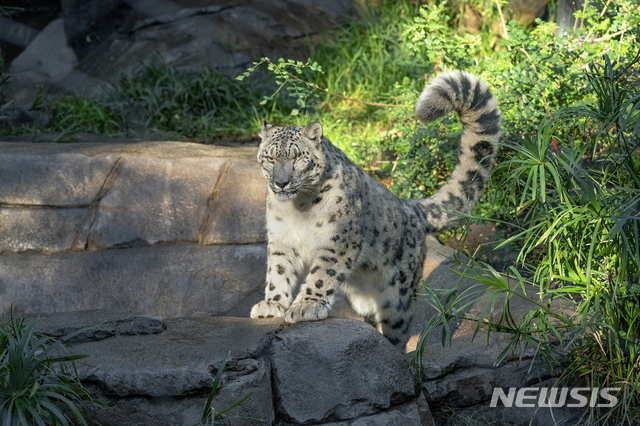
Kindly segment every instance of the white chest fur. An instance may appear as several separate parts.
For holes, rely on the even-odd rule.
[[[303,263],[309,265],[320,247],[327,239],[325,226],[315,226],[323,221],[319,209],[312,209],[304,210],[296,208],[295,201],[278,201],[270,192],[270,202],[267,209],[267,228],[269,232],[269,237],[270,243],[277,245],[281,245],[285,248],[295,248],[298,253],[300,259]]]

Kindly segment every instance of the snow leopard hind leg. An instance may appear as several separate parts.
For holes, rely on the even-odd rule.
[[[423,91],[416,107],[416,117],[426,122],[433,121],[452,111],[459,113],[463,128],[456,166],[447,182],[431,197],[421,200],[398,200],[403,204],[405,218],[409,218],[409,226],[403,230],[420,238],[420,244],[413,248],[410,240],[403,239],[404,259],[397,264],[392,276],[383,287],[388,294],[381,290],[378,297],[375,312],[369,312],[365,318],[389,339],[402,352],[411,337],[409,333],[413,313],[411,303],[416,292],[420,287],[424,262],[426,257],[426,234],[445,231],[457,222],[456,211],[470,211],[482,194],[494,163],[501,132],[502,118],[495,99],[485,84],[475,75],[458,71],[452,71],[436,77]],[[418,226],[412,229],[411,224],[416,222]]]

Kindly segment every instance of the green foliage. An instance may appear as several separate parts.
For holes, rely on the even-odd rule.
[[[322,69],[317,62],[313,62],[309,59],[305,64],[300,61],[288,60],[281,58],[275,63],[265,57],[261,61],[257,62],[244,73],[236,78],[238,81],[242,81],[256,71],[263,63],[267,63],[267,69],[274,74],[276,83],[278,87],[272,95],[265,95],[259,105],[265,105],[269,101],[273,102],[280,91],[284,88],[289,92],[289,97],[294,98],[297,107],[291,110],[290,114],[293,116],[299,115],[300,111],[312,105],[317,103],[317,92],[313,90],[312,84],[305,81],[301,78],[304,74],[305,69],[315,72],[322,73]]]
[[[443,69],[467,69],[477,64],[480,53],[481,39],[468,33],[461,35],[456,32],[451,22],[452,17],[448,10],[447,2],[441,2],[437,4],[428,4],[421,8],[418,14],[404,30],[404,35],[409,41],[408,47],[415,55],[419,62]]]
[[[536,134],[526,133],[521,144],[503,143],[510,153],[507,160],[498,165],[497,172],[501,176],[502,200],[515,215],[505,225],[512,233],[496,246],[510,244],[520,249],[516,264],[505,270],[506,280],[490,265],[472,259],[463,275],[480,283],[465,292],[442,294],[426,289],[429,301],[439,312],[423,335],[423,340],[431,330],[451,318],[477,320],[476,334],[482,325],[491,331],[511,334],[508,346],[497,361],[527,345],[535,347],[544,362],[553,365],[561,354],[566,361],[564,378],[584,377],[592,387],[622,387],[624,401],[609,413],[592,413],[593,424],[627,421],[640,413],[640,401],[635,391],[640,389],[640,366],[637,362],[640,351],[640,122],[640,89],[637,83],[639,55],[626,65],[612,62],[606,54],[600,63],[592,63],[580,77],[587,81],[585,91],[593,92],[597,99],[591,104],[563,108],[542,120]],[[514,297],[524,298],[536,306],[518,321],[511,316],[510,300]],[[479,318],[465,318],[469,306],[484,299],[485,307]],[[498,296],[504,296],[502,316],[496,320],[486,313],[493,312]],[[565,130],[577,128],[587,137],[579,143],[566,134]],[[525,284],[538,290],[538,298],[526,294]],[[444,330],[443,343],[449,332]]]
[[[261,419],[237,416],[227,417],[225,413],[238,406],[250,397],[253,392],[251,392],[235,403],[225,409],[217,412],[212,405],[213,399],[217,391],[225,367],[230,358],[230,353],[228,353],[217,372],[205,407],[201,421],[197,426],[231,426],[230,418],[241,418],[250,419],[258,421],[262,421]]]
[[[192,139],[197,138],[210,139],[237,134],[250,134],[257,126],[261,117],[273,116],[277,108],[271,110],[259,109],[260,94],[249,86],[240,84],[207,67],[197,74],[184,73],[165,66],[147,65],[130,76],[122,75],[118,85],[106,85],[93,100],[75,95],[65,97],[53,104],[52,126],[56,129],[72,133],[79,132],[146,137],[151,135],[181,139]]]
[[[121,129],[121,125],[117,120],[116,115],[104,106],[88,99],[77,95],[70,95],[60,100],[52,109],[53,130],[60,130],[70,133],[87,132],[91,133],[112,135],[118,133]]]
[[[67,370],[70,366],[75,370],[74,361],[86,357],[81,355],[60,355],[64,342],[87,329],[76,331],[59,340],[35,334],[36,321],[27,324],[24,320],[11,317],[10,321],[0,323],[0,416],[3,425],[19,424],[24,426],[31,425],[67,425],[74,420],[86,426],[89,416],[84,406],[84,402],[93,400],[91,396]]]
[[[504,140],[521,141],[524,135],[536,131],[541,120],[558,109],[573,105],[589,104],[593,92],[583,90],[587,83],[587,76],[581,72],[605,52],[614,51],[617,57],[629,59],[632,54],[639,27],[627,25],[640,19],[640,10],[629,1],[621,1],[598,10],[592,5],[586,8],[584,29],[563,37],[557,37],[555,23],[538,21],[536,27],[531,30],[522,28],[516,21],[510,21],[506,27],[508,39],[501,40],[500,49],[493,51],[486,50],[487,33],[459,36],[453,26],[442,24],[453,20],[445,3],[426,5],[421,10],[421,15],[407,22],[404,33],[412,36],[408,46],[416,59],[437,65],[444,70],[458,68],[480,75],[489,85],[497,99],[505,121]],[[438,122],[416,127],[415,121],[401,117],[398,130],[390,139],[389,147],[397,151],[399,157],[392,190],[398,195],[420,198],[431,195],[439,187],[438,183],[452,171],[450,159],[441,162],[442,172],[430,179],[418,170],[431,164],[437,151],[441,149],[442,138],[429,136],[451,133],[452,138],[459,136],[460,125],[454,117],[449,123]],[[491,205],[494,213],[505,205],[484,200],[484,205]],[[573,126],[572,138],[584,137],[586,133]],[[502,177],[499,173],[494,173],[491,185],[496,187]],[[602,36],[623,30],[625,34],[614,37]],[[499,160],[504,160],[510,151],[502,149]]]

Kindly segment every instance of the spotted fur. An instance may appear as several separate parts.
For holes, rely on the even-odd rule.
[[[420,283],[426,252],[426,234],[443,230],[456,221],[454,211],[470,209],[481,195],[493,165],[502,120],[495,100],[484,83],[471,74],[455,71],[438,76],[423,90],[416,107],[416,116],[423,121],[435,120],[454,110],[459,113],[463,126],[457,164],[450,178],[435,195],[423,200],[399,200],[384,186],[353,163],[323,135],[321,123],[315,122],[306,127],[273,127],[263,122],[258,159],[268,183],[267,212],[268,247],[268,267],[265,299],[251,309],[251,318],[282,317],[289,323],[325,319],[338,291],[347,298],[354,309],[398,347],[403,349],[409,338],[408,332],[412,316],[410,307],[412,298]]]

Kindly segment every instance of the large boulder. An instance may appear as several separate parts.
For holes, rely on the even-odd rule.
[[[49,80],[54,82],[59,80],[71,72],[77,63],[77,57],[74,51],[68,46],[62,18],[58,18],[51,22],[40,32],[30,42],[24,51],[16,58],[12,62],[8,72],[19,75],[21,79],[30,79],[36,81],[42,81]]]
[[[85,326],[99,325],[75,338],[71,353],[90,355],[77,363],[79,378],[105,406],[91,406],[95,417],[103,426],[192,425],[199,422],[215,376],[228,353],[231,357],[222,375],[221,385],[212,405],[220,411],[252,392],[251,398],[230,412],[229,416],[243,416],[262,419],[261,423],[245,418],[234,419],[233,425],[293,425],[304,424],[354,426],[372,425],[383,426],[431,426],[433,422],[416,377],[407,360],[376,330],[366,323],[346,318],[298,324],[285,328],[279,319],[256,320],[224,317],[162,319],[151,315],[131,316],[100,311],[42,315],[37,332],[57,337]]]
[[[130,73],[144,64],[162,64],[186,71],[197,71],[205,67],[212,67],[225,74],[235,76],[262,57],[295,57],[301,59],[308,56],[309,40],[321,38],[323,33],[348,18],[354,9],[352,0],[245,0],[241,1],[219,0],[181,0],[160,2],[125,0],[62,0],[62,14],[40,33],[31,29],[27,36],[14,34],[17,29],[4,37],[19,41],[27,48],[12,62],[9,75],[13,78],[12,95],[19,107],[27,111],[38,95],[38,84],[44,89],[44,93],[74,92],[89,95],[102,83],[118,81],[122,73]]]
[[[540,356],[532,346],[522,347],[520,352],[509,353],[499,364],[495,361],[508,345],[509,334],[492,333],[488,339],[485,331],[481,331],[475,338],[471,333],[451,339],[451,345],[433,344],[425,347],[422,362],[422,389],[438,425],[449,425],[456,424],[463,419],[476,421],[485,424],[546,426],[552,424],[586,424],[581,421],[583,409],[560,407],[551,409],[539,407],[537,399],[533,407],[504,406],[501,402],[491,408],[491,402],[495,389],[500,388],[507,394],[512,387],[518,391],[523,388],[554,387],[563,369],[555,368],[551,369],[540,362]],[[415,354],[408,355],[413,358]]]

